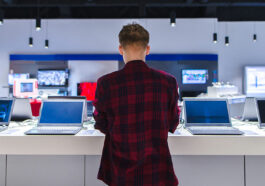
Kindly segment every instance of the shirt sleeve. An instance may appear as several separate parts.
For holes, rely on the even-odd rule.
[[[179,97],[178,92],[178,86],[175,78],[174,80],[174,87],[172,92],[172,96],[170,101],[169,116],[169,132],[174,133],[179,123],[179,120],[180,110],[178,106],[178,101]]]
[[[94,127],[99,130],[103,133],[105,134],[108,133],[108,125],[106,109],[106,88],[101,78],[97,80],[97,86],[95,96],[95,100],[94,98],[93,104],[95,108],[93,115],[94,118],[96,122]]]

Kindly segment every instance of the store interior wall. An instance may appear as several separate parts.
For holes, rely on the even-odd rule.
[[[77,95],[77,83],[86,82],[97,82],[97,79],[101,76],[112,72],[117,70],[118,68],[118,61],[68,61],[68,67],[70,70],[69,86],[68,90],[70,95],[75,96]]]
[[[219,42],[213,45],[212,36],[216,19],[177,19],[176,23],[176,27],[171,27],[169,23],[169,19],[145,19],[141,20],[135,19],[102,19],[78,20],[70,19],[56,20],[48,20],[48,33],[46,33],[47,20],[42,20],[42,30],[37,32],[30,26],[35,24],[35,20],[6,20],[0,28],[0,96],[7,96],[8,92],[7,88],[2,87],[7,86],[9,66],[9,54],[49,54],[88,53],[118,53],[118,34],[123,25],[134,21],[140,23],[148,29],[151,35],[150,39],[151,53],[202,53],[219,54],[219,80],[224,81],[228,81],[236,85],[242,90],[243,66],[248,65],[265,65],[265,54],[264,50],[265,46],[265,22],[256,22],[256,32],[259,40],[255,43],[251,40],[254,30],[254,22],[218,22],[217,29]],[[31,35],[31,29],[34,40],[34,47],[28,47],[28,40]],[[224,37],[227,33],[230,38],[230,46],[226,47],[224,44]],[[44,41],[48,37],[50,44],[49,50],[44,48]],[[85,64],[87,69],[90,64],[92,69],[95,63],[84,62],[81,66]]]

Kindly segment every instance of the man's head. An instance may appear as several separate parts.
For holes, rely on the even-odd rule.
[[[149,41],[149,34],[147,30],[139,24],[133,23],[123,26],[123,27],[119,34],[119,40],[120,44],[119,49],[121,55],[123,55],[124,61],[126,64],[128,61],[135,60],[145,60],[145,56],[149,54],[150,50]]]

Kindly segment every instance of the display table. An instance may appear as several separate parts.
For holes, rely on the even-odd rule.
[[[104,135],[97,130],[94,130],[93,125],[85,125],[85,129],[80,132],[75,136],[44,135],[28,136],[23,133],[34,126],[18,126],[14,123],[11,123],[9,130],[0,132],[0,139],[1,143],[0,154],[39,155],[101,155],[104,141]],[[193,136],[182,127],[177,130],[175,134],[169,134],[168,142],[170,149],[172,155],[265,155],[265,148],[260,148],[261,146],[265,146],[265,131],[258,128],[256,123],[245,123],[238,121],[234,121],[234,125],[241,130],[245,132],[245,135],[241,136]]]
[[[69,186],[103,186],[104,184],[96,179],[98,169],[104,140],[104,135],[98,131],[93,129],[93,125],[85,125],[86,130],[83,130],[75,136],[25,136],[23,132],[34,126],[21,126],[17,123],[11,123],[9,130],[0,133],[0,171],[0,185],[15,186],[56,186],[60,185]],[[257,170],[262,173],[265,172],[265,131],[258,129],[256,123],[245,123],[238,121],[233,121],[234,125],[246,133],[244,136],[193,136],[180,126],[180,129],[174,134],[169,134],[168,140],[175,171],[180,181],[180,186],[260,186],[265,184],[265,177],[257,175]]]

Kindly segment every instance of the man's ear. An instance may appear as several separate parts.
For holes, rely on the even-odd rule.
[[[150,51],[150,45],[148,45],[146,49],[146,55],[149,55]]]
[[[120,55],[123,55],[123,48],[120,44],[119,46],[119,51]]]

